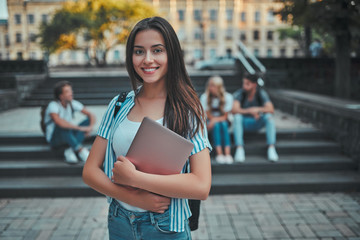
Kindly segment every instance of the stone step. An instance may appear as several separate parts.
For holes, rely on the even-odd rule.
[[[313,172],[309,173],[305,172],[285,173],[251,173],[229,174],[219,174],[213,175],[212,182],[212,186],[210,194],[268,193],[293,192],[309,192],[360,191],[360,175],[355,171],[339,171],[337,172]],[[28,177],[10,178],[2,177],[0,183],[0,198],[21,197],[60,197],[97,196],[101,195],[83,183],[82,179],[79,175],[78,177]]]
[[[287,172],[283,173],[263,173],[217,174],[212,176],[212,183],[211,194],[260,193],[303,192],[333,192],[337,191],[346,192],[360,191],[360,176],[358,171],[339,171],[337,172],[299,172],[291,173]]]
[[[244,163],[237,163],[220,165],[213,160],[212,163],[212,171],[213,175],[221,174],[254,173],[265,173],[288,172],[316,172],[335,171],[356,170],[357,166],[351,159],[342,155],[334,154],[332,155],[305,155],[301,156],[285,155],[280,156],[280,160],[278,162],[274,163],[267,161],[265,157],[257,156],[249,156]],[[49,158],[45,160],[23,159],[3,159],[0,163],[0,177],[31,177],[50,176],[81,176],[84,163],[81,162],[77,164],[71,165],[64,162],[62,158]]]
[[[300,155],[305,154],[331,154],[340,153],[341,150],[339,145],[331,141],[321,140],[316,141],[304,140],[294,140],[290,141],[284,140],[279,140],[276,145],[277,151],[279,155],[290,154],[296,154]],[[24,158],[35,159],[41,159],[58,156],[55,152],[51,150],[50,146],[44,144],[36,145],[18,145],[12,145],[0,146],[0,159],[20,159]],[[245,145],[245,151],[247,156],[258,155],[265,156],[267,148],[266,148],[265,140],[263,141],[254,141]],[[235,151],[235,147],[232,147],[232,155]]]
[[[312,128],[305,128],[301,129],[297,128],[298,129],[277,129],[277,140],[291,140],[296,139],[301,140],[299,139],[308,140],[330,140],[328,136],[322,131]],[[23,145],[26,144],[30,145],[37,144],[46,144],[46,141],[43,135],[35,134],[0,134],[0,145],[15,145],[19,144]],[[245,141],[264,140],[265,138],[265,133],[263,129],[262,131],[254,133],[245,133],[244,137]],[[86,139],[86,142],[91,143],[95,140],[95,135],[94,135]]]

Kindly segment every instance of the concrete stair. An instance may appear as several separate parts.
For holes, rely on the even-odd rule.
[[[277,129],[277,149],[280,159],[277,163],[273,163],[266,160],[265,132],[245,135],[245,143],[246,161],[241,164],[219,165],[214,160],[214,152],[212,152],[212,185],[211,194],[254,193],[285,192],[360,191],[360,175],[358,171],[358,165],[352,160],[343,154],[340,146],[321,131],[312,128],[310,129]],[[71,165],[64,163],[61,151],[52,151],[41,135],[0,135],[0,197],[40,197],[95,196],[99,194],[84,184],[81,178],[83,164]],[[35,90],[31,96],[22,102],[22,106],[37,106],[45,104],[53,98],[52,88],[56,81],[68,80],[73,83],[75,98],[87,105],[106,105],[117,94],[131,89],[128,77],[121,74],[117,76],[105,76],[51,77]],[[240,87],[240,81],[234,73],[223,72],[219,73],[209,71],[201,74],[190,74],[195,88],[200,95],[204,90],[206,81],[211,75],[218,74],[223,77],[228,92],[233,92]],[[91,147],[94,136],[86,141],[87,146]],[[232,151],[234,155],[235,148],[233,145]]]
[[[273,163],[266,160],[265,138],[264,133],[246,134],[246,161],[242,164],[237,163],[226,165],[217,164],[212,153],[212,185],[211,194],[254,193],[284,192],[339,191],[360,191],[360,176],[357,170],[357,165],[349,158],[343,155],[338,145],[332,141],[323,133],[315,129],[286,129],[278,131],[278,141],[277,148],[280,158],[279,162]],[[84,184],[81,178],[83,163],[72,165],[64,163],[61,153],[52,151],[41,136],[37,135],[9,136],[2,135],[0,139],[0,197],[42,197],[95,196],[100,195]],[[90,137],[85,143],[90,147],[94,137]]]

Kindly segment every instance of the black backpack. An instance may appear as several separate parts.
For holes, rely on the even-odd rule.
[[[43,133],[44,134],[46,134],[46,126],[52,121],[50,120],[46,122],[45,121],[45,117],[46,109],[47,109],[50,102],[45,103],[47,104],[41,106],[40,115],[41,119],[40,122],[40,126]],[[72,105],[70,102],[70,105],[72,113],[72,117],[74,117],[74,110]]]
[[[191,231],[198,229],[198,225],[200,212],[200,205],[201,201],[200,200],[196,200],[190,199],[188,200],[190,209],[192,213],[192,215],[189,219],[189,224]],[[114,113],[113,117],[115,118],[121,107],[122,106],[118,103],[122,103],[125,101],[127,94],[127,92],[122,92],[119,96],[115,105]],[[187,173],[187,168],[186,171]]]

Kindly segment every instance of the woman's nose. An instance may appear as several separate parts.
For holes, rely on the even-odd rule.
[[[145,58],[144,62],[147,63],[151,63],[155,60],[154,59],[152,55],[151,52],[147,52]]]

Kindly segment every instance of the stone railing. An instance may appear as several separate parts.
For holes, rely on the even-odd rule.
[[[327,132],[336,140],[340,143],[344,152],[358,163],[360,168],[360,102],[351,101],[339,99],[332,97],[305,92],[290,90],[283,90],[267,89],[276,108],[310,122],[319,128]]]

